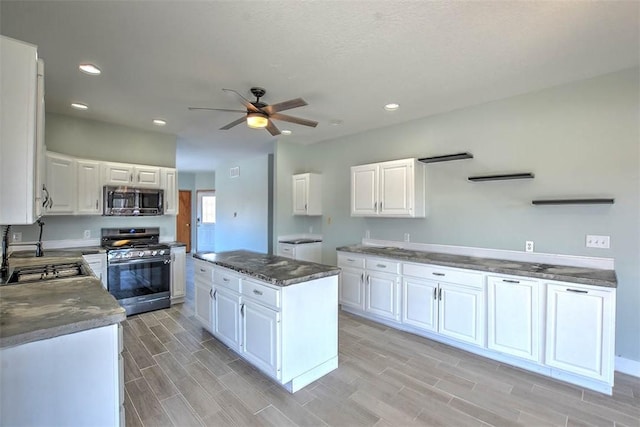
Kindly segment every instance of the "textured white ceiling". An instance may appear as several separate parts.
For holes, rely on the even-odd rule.
[[[273,139],[268,132],[239,125],[225,132],[217,129],[240,117],[239,113],[188,111],[188,106],[242,109],[235,99],[220,89],[232,87],[252,99],[248,89],[256,85],[268,89],[264,101],[270,104],[302,96],[310,105],[286,112],[320,122],[315,129],[277,121],[279,129],[292,129],[293,135],[280,137],[307,144],[519,94],[639,65],[639,2],[521,1],[304,1],[0,1],[0,33],[35,44],[46,63],[46,110],[178,135],[177,167],[181,170],[210,170],[220,163],[269,150]],[[93,62],[103,70],[101,77],[89,77],[76,70],[79,62]],[[90,110],[80,113],[68,107],[72,101],[88,103]],[[402,107],[392,114],[383,110],[383,104],[394,101]],[[150,123],[157,116],[169,121],[161,130]],[[331,120],[341,120],[343,125],[331,126]]]

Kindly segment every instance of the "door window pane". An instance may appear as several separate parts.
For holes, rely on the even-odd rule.
[[[216,214],[215,210],[216,206],[216,196],[202,196],[202,223],[207,223],[211,224],[215,223],[216,218]]]

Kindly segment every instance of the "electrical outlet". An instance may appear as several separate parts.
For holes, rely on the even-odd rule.
[[[610,248],[610,236],[594,235],[586,235],[586,247],[591,248],[597,248],[606,249]]]
[[[526,241],[525,244],[525,251],[528,252],[533,252],[534,250],[534,242],[532,241]]]
[[[22,232],[13,232],[11,241],[15,243],[23,241],[22,240]]]
[[[91,236],[91,231],[89,230],[84,230],[84,239],[89,239]]]
[[[410,242],[410,233],[404,233],[404,241],[406,242]]]
[[[365,238],[368,239],[370,238],[370,230],[366,230],[365,233]]]

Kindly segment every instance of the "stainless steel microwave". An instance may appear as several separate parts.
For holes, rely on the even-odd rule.
[[[130,187],[104,186],[103,191],[103,215],[108,216],[155,216],[164,214],[164,190],[160,189],[153,189]]]

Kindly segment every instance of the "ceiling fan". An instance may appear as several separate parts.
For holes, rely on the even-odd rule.
[[[266,90],[259,87],[253,87],[249,90],[256,97],[256,101],[251,102],[236,91],[231,89],[224,89],[222,91],[231,92],[237,95],[241,102],[246,108],[246,110],[223,109],[216,108],[196,107],[189,107],[189,110],[206,110],[217,111],[242,112],[246,115],[220,128],[220,130],[227,130],[245,121],[250,128],[265,128],[274,136],[280,134],[280,130],[274,125],[273,120],[279,120],[312,127],[316,127],[318,122],[297,117],[282,114],[279,112],[303,106],[308,105],[302,98],[297,98],[275,104],[269,105],[260,101],[260,98],[265,95]]]

